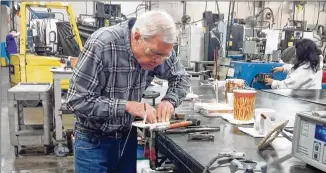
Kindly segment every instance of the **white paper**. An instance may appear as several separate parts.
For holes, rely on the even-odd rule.
[[[265,50],[265,54],[273,54],[271,53],[275,50],[277,50],[278,42],[279,35],[279,31],[270,30],[267,34],[267,38]]]
[[[150,129],[155,128],[161,128],[168,127],[170,123],[170,122],[157,123],[147,124],[146,124],[141,121],[136,121],[132,123],[133,126],[141,128],[152,128]]]
[[[236,120],[234,119],[234,115],[232,114],[225,114],[221,116],[223,117],[222,118],[232,124],[243,125],[250,124],[254,124],[254,119],[252,119],[248,121],[244,121]]]

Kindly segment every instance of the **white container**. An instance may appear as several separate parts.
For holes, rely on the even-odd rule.
[[[273,109],[262,108],[259,108],[255,109],[255,118],[254,127],[257,132],[262,135],[266,135],[272,129],[273,125],[273,121],[275,118],[276,111]],[[266,118],[267,119],[262,118],[261,114],[263,114]]]

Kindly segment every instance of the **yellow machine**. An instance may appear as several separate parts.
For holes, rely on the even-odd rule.
[[[57,2],[22,2],[20,6],[20,37],[19,41],[20,45],[19,52],[18,54],[11,55],[10,60],[10,72],[11,70],[10,80],[12,87],[20,82],[45,83],[53,83],[52,72],[49,70],[54,67],[60,67],[61,63],[60,58],[51,56],[41,56],[29,53],[26,52],[27,32],[26,9],[29,7],[34,7],[52,9],[54,8],[65,9],[68,15],[69,21],[74,39],[78,45],[79,49],[82,50],[82,44],[77,27],[71,5],[69,3]],[[63,80],[61,83],[61,89],[68,89],[68,80]]]

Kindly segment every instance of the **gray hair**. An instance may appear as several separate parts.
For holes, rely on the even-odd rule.
[[[173,18],[166,12],[162,10],[155,10],[153,11],[145,12],[138,17],[132,29],[133,34],[137,29],[140,33],[143,39],[149,39],[156,35],[160,35],[163,42],[167,43],[172,44],[175,42],[176,38],[176,27]]]

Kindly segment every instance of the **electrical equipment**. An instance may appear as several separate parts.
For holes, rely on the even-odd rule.
[[[292,154],[297,158],[312,166],[317,168],[323,171],[326,171],[326,115],[326,111],[315,111],[317,112],[312,112],[298,113],[295,119],[295,123],[293,136],[292,143]]]
[[[256,54],[258,53],[257,49],[256,45],[257,47],[256,41],[244,41],[243,48],[243,53],[246,54]]]
[[[244,55],[246,60],[249,60],[262,59],[265,53],[266,39],[264,38],[247,38],[243,43],[243,51],[242,51]]]
[[[271,70],[276,67],[284,65],[280,63],[266,62],[249,62],[231,61],[231,66],[228,71],[227,78],[243,79],[246,83],[250,87],[257,89],[270,89],[270,86],[265,84],[264,82],[264,78],[266,77],[270,77],[277,80],[283,80],[286,78],[286,74],[278,72],[279,73],[271,73]]]
[[[286,28],[288,29],[283,29],[281,43],[281,49],[282,51],[289,47],[294,46],[297,41],[301,39],[302,39],[303,35],[303,31],[294,29],[295,28]]]
[[[306,21],[292,20],[291,19],[288,23],[288,26],[287,26],[283,29],[281,43],[281,49],[282,51],[289,47],[293,46],[299,40],[303,38],[303,33],[305,32],[306,28]]]
[[[93,17],[97,18],[96,19],[96,25],[98,28],[106,26],[109,26],[117,24],[117,23],[121,21],[116,19],[119,19],[121,16],[121,5],[119,4],[105,4],[101,2],[96,2],[95,12],[94,13]]]
[[[245,27],[244,25],[234,24],[233,26],[232,24],[229,40],[227,42],[228,50],[231,51],[241,51],[243,47],[243,42],[245,39]]]
[[[213,31],[213,28],[217,28],[220,24],[221,23],[223,23],[224,18],[224,14],[215,14],[210,11],[207,11],[203,13],[203,22],[202,22],[204,34],[204,61],[213,61],[214,59],[214,49],[220,49],[222,42],[221,40],[223,40],[223,34],[220,34],[224,31],[221,32],[218,28],[216,32]]]

